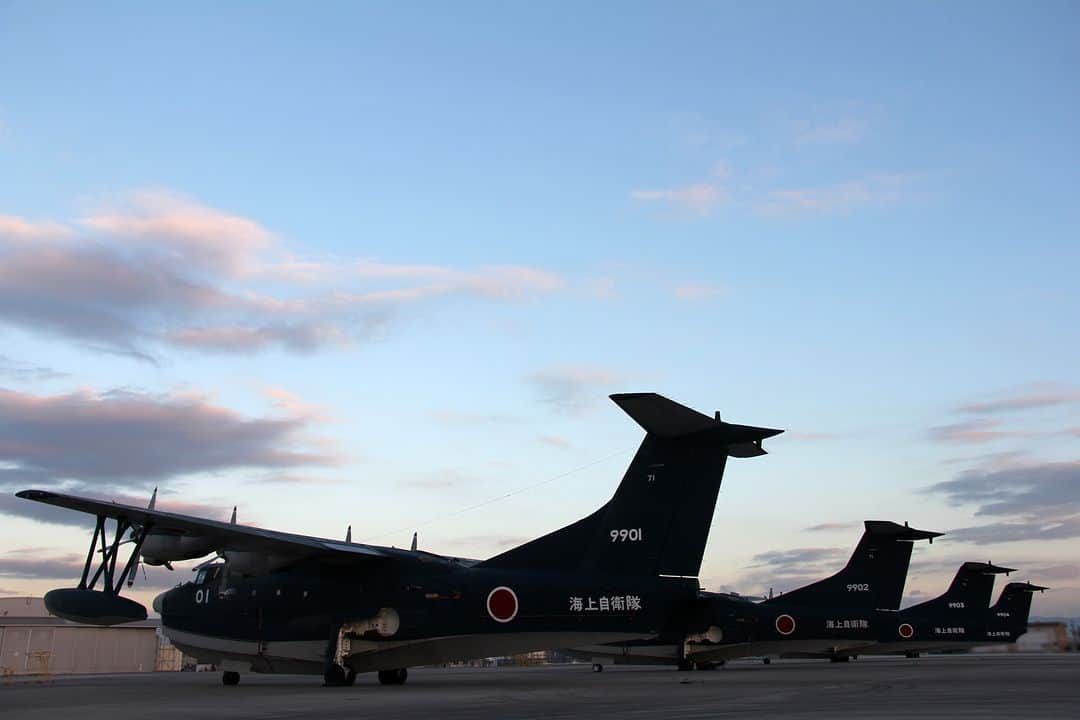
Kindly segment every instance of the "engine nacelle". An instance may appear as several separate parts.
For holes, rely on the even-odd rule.
[[[199,558],[207,555],[215,550],[213,541],[200,536],[182,535],[167,533],[158,533],[151,531],[143,543],[141,550],[142,559],[145,564],[155,566],[163,565],[170,562]]]

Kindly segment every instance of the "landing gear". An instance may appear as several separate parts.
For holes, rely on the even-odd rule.
[[[846,663],[850,661],[850,657],[846,655],[831,655],[829,658],[830,662],[835,663]]]
[[[921,653],[917,651],[905,651],[905,657],[911,659],[917,658],[921,657]]]
[[[771,664],[771,658],[767,657],[766,657],[764,658],[763,659],[763,664],[767,665]]]
[[[324,687],[340,687],[354,685],[356,677],[356,672],[350,668],[335,664],[331,664],[324,672]]]
[[[593,663],[592,666],[592,670],[594,673],[598,673],[603,671],[603,665],[600,663]]]
[[[223,671],[222,676],[222,684],[225,686],[235,686],[239,684],[240,678],[239,672],[231,671]]]
[[[385,685],[404,685],[407,679],[408,673],[406,668],[389,670],[382,670],[378,672],[378,679],[380,684]]]
[[[694,670],[695,666],[693,662],[688,660],[683,659],[678,662],[677,670],[681,672],[690,671]]]

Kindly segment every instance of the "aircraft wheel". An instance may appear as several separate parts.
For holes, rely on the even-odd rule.
[[[680,660],[677,667],[678,671],[691,671],[694,669],[694,665],[692,662],[685,660]]]
[[[338,687],[348,685],[349,683],[346,669],[341,666],[336,664],[331,664],[324,672],[324,687]]]
[[[378,679],[381,685],[402,685],[406,682],[408,674],[405,668],[389,670],[382,670],[378,672]]]
[[[829,657],[830,662],[837,663],[844,663],[849,662],[849,656],[845,655],[833,655]]]
[[[592,666],[592,670],[594,673],[598,673],[603,671],[603,665],[599,663],[594,663]]]
[[[764,658],[763,659],[763,664],[767,665],[771,664],[771,658],[767,657],[766,657]]]
[[[231,671],[224,671],[222,674],[222,684],[225,686],[235,686],[239,684],[240,678],[239,672]]]

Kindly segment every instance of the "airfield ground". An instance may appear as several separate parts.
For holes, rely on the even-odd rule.
[[[646,667],[609,667],[595,675],[588,665],[485,669],[415,669],[404,687],[380,687],[372,676],[361,676],[352,688],[322,688],[317,677],[245,675],[239,687],[222,687],[218,673],[180,673],[4,679],[0,684],[0,717],[21,719],[224,718],[443,718],[677,717],[682,718],[746,717],[755,719],[783,717],[909,718],[1080,718],[1080,655],[1009,655],[993,656],[941,656],[916,659],[866,658],[847,664],[807,661],[779,661],[767,666],[742,661],[711,672],[688,672]]]

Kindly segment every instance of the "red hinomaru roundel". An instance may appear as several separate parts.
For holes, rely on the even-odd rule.
[[[782,635],[789,635],[794,632],[796,623],[793,617],[786,614],[782,614],[775,619],[775,627],[778,633]]]
[[[898,632],[901,637],[906,639],[911,638],[914,634],[914,630],[913,626],[907,623],[902,623],[898,628]]]
[[[488,613],[497,623],[508,623],[516,617],[518,610],[518,599],[515,592],[511,588],[504,586],[500,586],[493,589],[488,595],[486,604]]]

